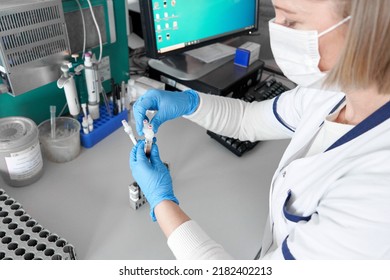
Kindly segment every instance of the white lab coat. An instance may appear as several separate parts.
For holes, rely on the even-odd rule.
[[[273,100],[249,104],[236,100],[201,94],[201,102],[198,110],[187,118],[214,132],[243,140],[259,140],[291,138],[290,144],[286,150],[272,180],[269,203],[269,220],[265,229],[261,257],[265,259],[390,259],[390,102],[381,108],[338,140],[335,145],[324,152],[307,157],[305,156],[326,117],[343,104],[344,94],[340,92],[311,89],[298,87]],[[205,258],[224,259],[230,257],[222,247],[208,237],[193,220],[179,227],[168,239],[168,244],[177,258],[184,259]]]

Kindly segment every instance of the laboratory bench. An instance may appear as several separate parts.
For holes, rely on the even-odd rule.
[[[155,259],[175,259],[166,243],[166,239],[156,223],[151,221],[147,204],[135,211],[130,207],[128,186],[133,180],[129,166],[129,154],[133,145],[125,132],[120,128],[91,148],[82,148],[80,155],[72,161],[65,163],[55,163],[44,160],[44,174],[36,183],[23,187],[9,187],[0,178],[0,188],[22,205],[23,209],[43,227],[65,239],[75,247],[77,259],[90,260]],[[238,259],[253,259],[261,246],[262,235],[268,212],[268,198],[271,179],[288,141],[284,140],[260,142],[253,150],[238,157],[207,135],[206,130],[186,119],[181,118],[163,124],[156,135],[162,160],[168,164],[171,171],[175,193],[183,209],[192,219],[196,220],[211,237],[224,246],[231,255]]]

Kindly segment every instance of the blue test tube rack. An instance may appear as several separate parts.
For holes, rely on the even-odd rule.
[[[111,114],[110,116],[105,106],[101,104],[99,108],[100,114],[100,118],[94,121],[94,127],[93,131],[88,134],[84,134],[84,133],[81,127],[80,135],[81,145],[86,148],[92,148],[96,144],[112,133],[120,127],[122,126],[122,120],[128,121],[128,110],[126,109],[116,115]],[[114,104],[110,103],[110,109],[113,113],[113,105]],[[78,120],[82,122],[82,119]]]

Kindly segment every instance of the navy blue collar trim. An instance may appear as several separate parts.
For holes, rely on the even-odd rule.
[[[332,109],[328,115],[332,114],[333,113],[345,102],[346,98],[345,95],[336,106]]]
[[[306,221],[306,222],[310,220],[312,216],[300,216],[292,214],[288,212],[287,207],[288,203],[291,198],[292,194],[292,192],[290,189],[288,192],[288,195],[284,204],[283,208],[283,212],[286,219],[292,222],[297,223],[301,221]]]
[[[352,129],[340,138],[325,151],[326,152],[338,147],[354,139],[370,130],[375,127],[379,125],[385,121],[390,118],[390,102],[388,102]]]
[[[292,254],[288,246],[287,241],[287,240],[289,236],[287,236],[283,242],[282,245],[282,253],[285,260],[296,260],[296,259]]]
[[[335,112],[345,101],[346,99],[345,95],[329,113],[328,116]],[[323,121],[320,126],[321,127],[324,123],[326,121]]]

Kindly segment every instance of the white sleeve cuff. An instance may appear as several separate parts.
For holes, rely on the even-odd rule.
[[[205,105],[204,98],[206,98],[210,96],[210,95],[201,92],[197,92],[199,97],[199,101],[198,108],[191,114],[182,116],[185,118],[196,122],[196,120],[200,120],[204,117],[204,113],[202,113],[202,111],[207,113],[210,110],[202,110]],[[207,102],[206,103],[207,105]]]
[[[195,221],[190,220],[184,223],[177,228],[169,237],[167,243],[177,259],[187,260],[192,259],[231,259],[232,257],[224,251],[224,249],[207,235]]]

